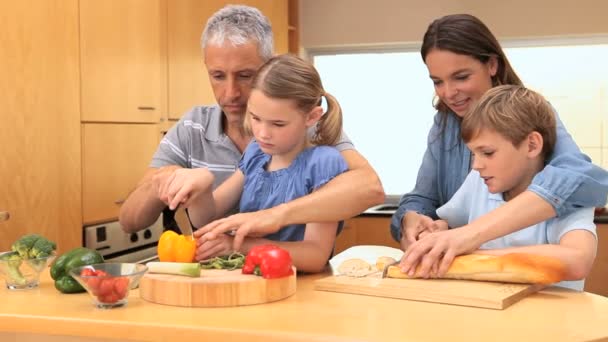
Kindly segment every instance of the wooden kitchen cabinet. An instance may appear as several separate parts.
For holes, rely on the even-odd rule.
[[[160,136],[158,125],[152,124],[90,124],[82,124],[83,140],[83,187],[82,191],[83,209],[83,224],[88,224],[113,220],[117,219],[120,206],[127,196],[135,187],[145,172],[158,145]]]
[[[596,257],[593,267],[585,282],[585,291],[606,296],[608,296],[608,224],[597,224],[598,245]]]
[[[170,0],[168,4],[167,12],[168,40],[168,115],[170,119],[178,119],[193,106],[214,104],[215,100],[204,64],[201,45],[201,37],[208,18],[215,12],[230,2],[253,6],[259,9],[270,19],[273,30],[276,53],[286,53],[288,49],[288,0],[243,0],[231,2],[216,0],[211,1],[189,0]]]
[[[0,97],[2,124],[0,140],[0,212],[7,211],[11,218],[0,223],[0,251],[6,251],[16,239],[27,233],[39,233],[57,243],[59,253],[81,245],[82,238],[81,217],[80,133],[78,46],[78,0],[46,1],[26,0],[22,1],[0,1],[0,21],[2,25],[0,32]]]
[[[80,57],[82,81],[81,88],[82,113],[81,117],[84,122],[137,122],[158,123],[166,110],[166,0],[80,0]]]
[[[343,230],[336,239],[334,255],[350,247],[360,245],[378,245],[399,248],[399,244],[393,239],[390,233],[390,216],[358,216],[345,221]]]

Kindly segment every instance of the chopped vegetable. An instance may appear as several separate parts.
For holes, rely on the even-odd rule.
[[[6,261],[7,265],[7,276],[11,278],[15,284],[20,285],[25,285],[27,281],[19,269],[22,263],[22,259],[17,252],[8,252],[1,255],[0,259]]]
[[[46,265],[46,257],[48,257],[56,250],[56,243],[38,234],[29,234],[21,237],[11,245],[12,252],[6,253],[1,256],[1,259],[7,261],[7,274],[15,284],[24,285],[28,282],[19,269],[23,261],[26,261],[34,270],[41,271]],[[41,260],[33,260],[39,258]]]
[[[193,277],[200,277],[201,265],[198,263],[172,262],[149,262],[145,264],[147,265],[149,273],[159,273],[181,275]]]
[[[30,234],[22,237],[13,243],[11,247],[13,251],[17,252],[22,259],[26,259],[39,258],[50,256],[56,248],[56,243],[51,241],[40,235],[36,234]]]
[[[204,269],[221,269],[234,270],[243,267],[245,257],[242,253],[235,252],[227,256],[220,256],[213,258],[205,260],[200,261],[201,267]]]
[[[88,285],[91,291],[101,303],[115,303],[122,299],[127,295],[129,288],[129,279],[125,276],[111,276],[103,270],[97,270],[87,266],[81,270],[80,275]]]
[[[275,245],[267,244],[269,245],[262,245],[252,248],[246,257],[242,272],[244,274],[253,274],[260,275],[266,279],[286,277],[293,274],[292,264],[292,260],[289,252]]]

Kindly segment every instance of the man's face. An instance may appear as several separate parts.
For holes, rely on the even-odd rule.
[[[235,46],[228,42],[221,45],[208,45],[204,50],[205,63],[207,68],[210,81],[214,94],[216,100],[226,115],[234,115],[243,116],[246,111],[247,103],[250,93],[253,79],[257,71],[263,63],[262,59],[260,58],[256,44],[251,43]]]

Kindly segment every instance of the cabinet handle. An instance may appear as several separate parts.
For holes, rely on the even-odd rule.
[[[9,220],[10,216],[9,212],[5,211],[0,211],[0,222],[3,221]]]
[[[120,199],[113,202],[116,203],[114,204],[120,205],[124,203],[125,201],[125,199]]]
[[[155,107],[149,106],[138,106],[137,109],[140,110],[155,110]]]

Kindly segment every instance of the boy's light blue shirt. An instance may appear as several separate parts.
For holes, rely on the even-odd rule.
[[[445,114],[437,113],[428,136],[427,147],[414,189],[401,198],[398,209],[392,217],[391,232],[394,239],[398,241],[401,239],[401,221],[406,212],[413,211],[436,219],[436,209],[446,203],[458,189],[470,171],[471,152],[460,137],[460,120],[452,113]],[[557,128],[557,139],[551,159],[544,169],[536,175],[528,189],[539,195],[553,206],[560,217],[583,207],[601,207],[605,205],[608,192],[608,171],[592,163],[589,157],[582,153],[556,114]],[[407,149],[405,149],[399,158],[407,158]],[[445,116],[445,125],[440,121]]]
[[[524,246],[546,244],[559,244],[561,238],[567,233],[574,230],[587,230],[597,237],[595,224],[593,223],[594,213],[594,208],[583,208],[562,216],[548,220],[487,242],[481,245],[479,249],[499,249]],[[494,194],[490,193],[486,185],[477,171],[473,170],[469,174],[460,188],[448,202],[437,210],[437,215],[442,219],[447,221],[449,226],[454,228],[463,226],[483,215],[505,204],[502,193]],[[577,281],[563,281],[555,285],[582,291],[584,286],[584,280]]]

